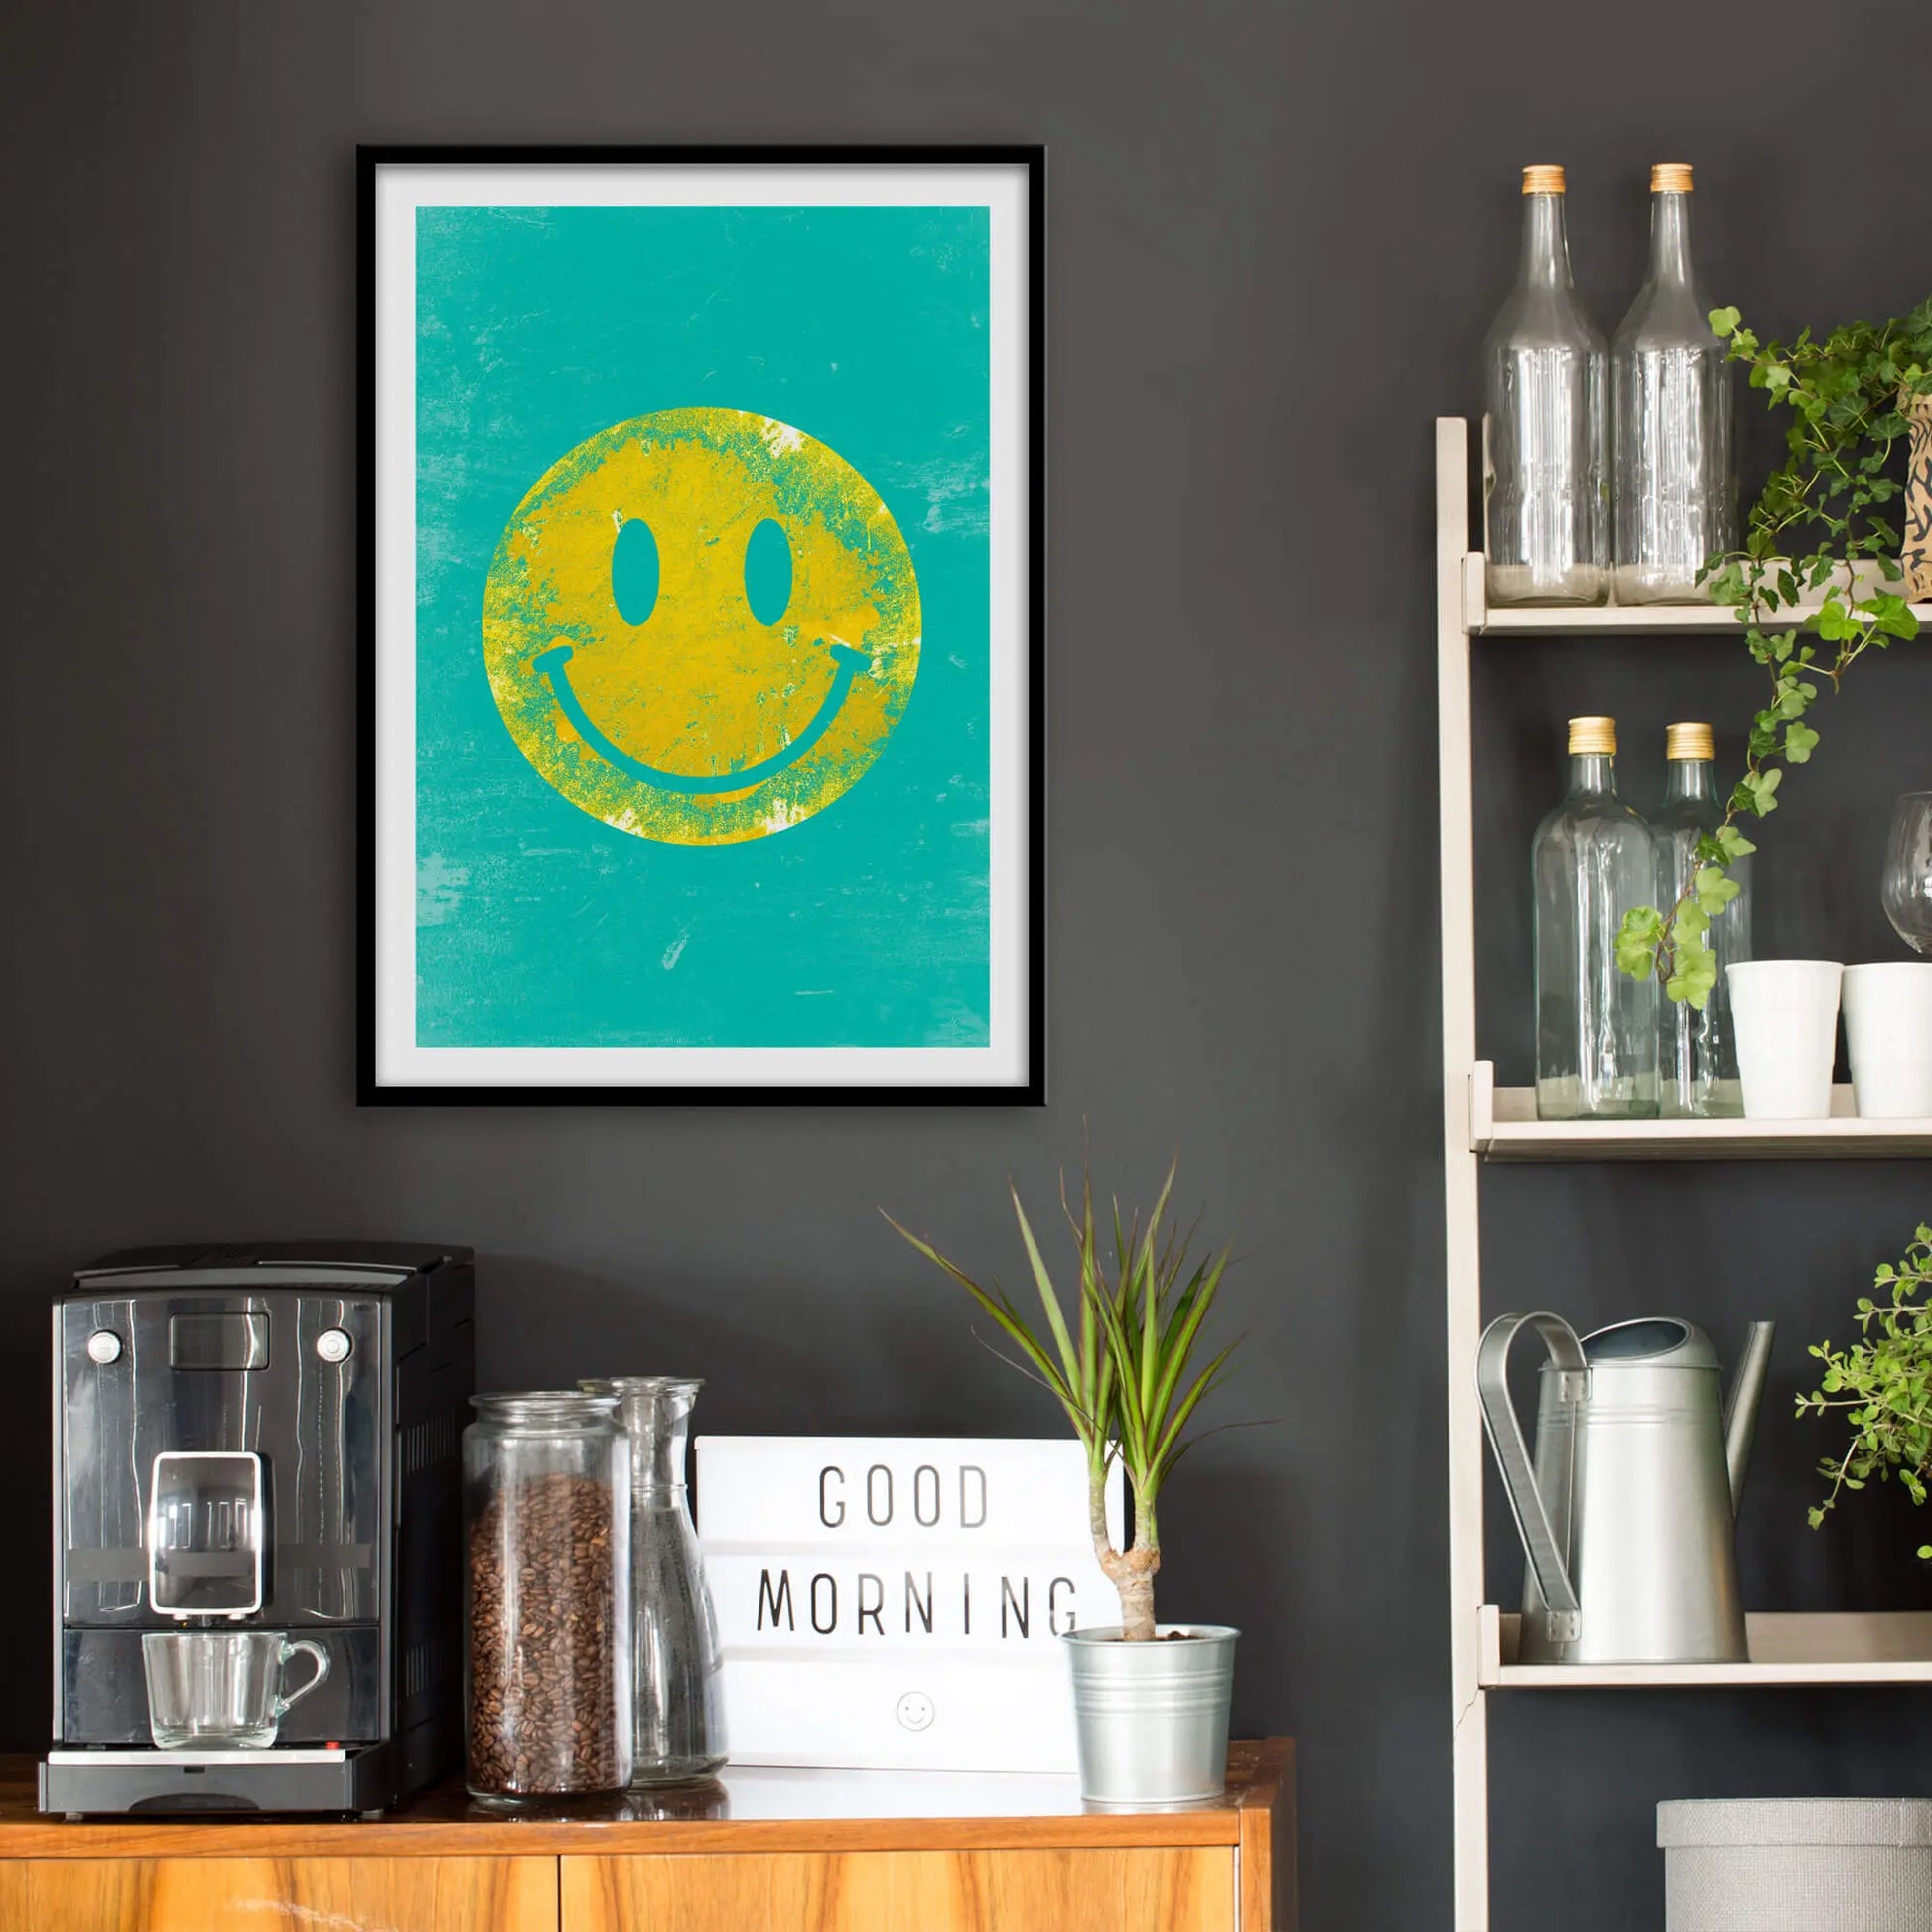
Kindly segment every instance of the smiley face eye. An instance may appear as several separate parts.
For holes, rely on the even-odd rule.
[[[791,547],[785,532],[775,519],[764,518],[752,531],[747,542],[744,571],[747,601],[757,621],[767,626],[776,624],[784,615],[791,597],[793,570]]]
[[[634,626],[643,624],[651,616],[659,596],[660,562],[658,546],[650,526],[639,517],[625,520],[616,535],[611,562],[611,586],[614,601],[623,621]]]

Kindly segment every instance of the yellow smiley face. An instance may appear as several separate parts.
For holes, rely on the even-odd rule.
[[[579,444],[542,477],[514,512],[497,545],[484,592],[483,638],[490,688],[510,734],[536,772],[571,803],[619,831],[669,844],[744,843],[798,824],[842,796],[870,769],[908,703],[918,668],[922,612],[905,540],[867,480],[826,444],[766,417],[715,407],[661,411],[613,426]],[[774,523],[790,558],[789,597],[767,622],[754,611],[747,570],[753,535]],[[655,588],[644,610],[621,608],[613,572],[626,525],[642,521],[655,544]]]

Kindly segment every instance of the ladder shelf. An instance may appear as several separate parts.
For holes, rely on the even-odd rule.
[[[1496,1087],[1493,1065],[1477,1057],[1470,661],[1473,642],[1610,636],[1733,639],[1740,628],[1735,609],[1716,605],[1569,608],[1491,607],[1485,600],[1484,558],[1470,550],[1469,425],[1458,417],[1437,422],[1438,717],[1445,1191],[1455,1932],[1489,1932],[1486,1696],[1504,1690],[1932,1684],[1932,1613],[1753,1614],[1748,1620],[1751,1661],[1733,1665],[1544,1666],[1516,1662],[1515,1618],[1486,1601],[1483,1568],[1483,1435],[1473,1373],[1480,1330],[1480,1173],[1484,1162],[1932,1157],[1932,1120],[1861,1120],[1842,1087],[1826,1120],[1539,1122],[1531,1089]],[[1913,606],[1922,623],[1932,627],[1932,605]],[[1780,618],[1783,628],[1802,621],[1803,609]]]

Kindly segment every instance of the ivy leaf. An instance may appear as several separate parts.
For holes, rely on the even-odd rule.
[[[1793,722],[1787,727],[1784,744],[1784,756],[1789,764],[1800,765],[1808,762],[1812,750],[1820,740],[1816,730],[1800,722]]]
[[[1740,782],[1740,789],[1746,794],[1750,808],[1758,815],[1765,816],[1777,808],[1775,795],[1783,775],[1779,769],[1747,773]]]
[[[1918,619],[1905,599],[1891,593],[1874,593],[1860,604],[1860,610],[1870,615],[1878,630],[1889,636],[1908,640],[1916,636],[1919,628]]]
[[[1694,945],[1679,944],[1674,951],[1674,972],[1665,987],[1666,995],[1674,1002],[1687,1003],[1699,1011],[1703,1010],[1717,982],[1718,969],[1716,955],[1700,934]]]
[[[1642,907],[1626,913],[1618,931],[1615,947],[1617,968],[1626,975],[1643,981],[1651,977],[1664,929],[1664,918],[1655,908]]]
[[[1725,824],[1718,828],[1714,838],[1728,860],[1735,860],[1755,852],[1756,846],[1732,825]]]
[[[1709,865],[1701,868],[1695,876],[1694,889],[1697,904],[1707,916],[1716,916],[1739,894],[1739,883],[1729,878],[1718,867]]]
[[[1712,309],[1709,313],[1708,321],[1713,333],[1721,339],[1730,338],[1741,320],[1741,310],[1732,306]]]
[[[1846,641],[1860,634],[1860,627],[1834,593],[1823,603],[1811,622],[1811,626],[1819,637],[1829,642]]]
[[[1734,563],[1722,565],[1709,575],[1706,586],[1709,595],[1715,603],[1736,606],[1745,604],[1747,595],[1742,570]]]

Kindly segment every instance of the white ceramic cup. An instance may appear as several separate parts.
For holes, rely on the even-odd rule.
[[[1859,1115],[1867,1118],[1932,1117],[1932,961],[1905,961],[1847,966],[1842,988],[1849,1056]]]
[[[1726,969],[1746,1118],[1823,1118],[1830,1114],[1839,1001],[1844,967],[1836,961],[1772,960],[1735,963]]]

